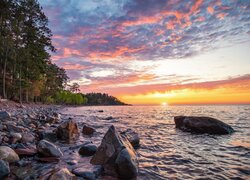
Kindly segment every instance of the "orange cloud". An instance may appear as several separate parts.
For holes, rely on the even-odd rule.
[[[62,67],[67,70],[82,70],[86,69],[86,67],[82,65],[78,64],[75,64],[67,62],[68,63],[65,63]]]
[[[223,20],[226,15],[226,13],[220,13],[216,15],[217,18],[221,20]]]
[[[207,11],[211,14],[215,13],[214,12],[214,11],[213,7],[209,6],[208,8],[207,6]]]
[[[123,59],[125,59],[129,60],[130,58],[129,53],[134,53],[140,51],[144,49],[144,47],[134,48],[132,48],[124,46],[125,47],[118,47],[116,50],[112,51],[108,52],[110,51],[104,52],[92,52],[88,54],[88,56],[89,58],[94,60],[101,59],[114,59],[118,58],[123,57]]]

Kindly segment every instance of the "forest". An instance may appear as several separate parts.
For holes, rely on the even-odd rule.
[[[68,82],[69,78],[64,69],[59,67],[51,61],[50,53],[56,52],[56,48],[52,45],[52,33],[48,26],[48,19],[44,13],[42,8],[37,0],[1,0],[0,7],[0,99],[9,99],[18,102],[40,102],[54,104],[92,105],[122,105],[124,104],[114,97],[105,94],[97,93],[92,93],[85,95],[80,93],[79,86],[78,84],[69,85]]]

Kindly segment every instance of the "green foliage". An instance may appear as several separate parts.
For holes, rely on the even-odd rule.
[[[54,97],[55,101],[55,103],[59,104],[76,105],[85,105],[87,102],[87,98],[82,96],[82,94],[78,93],[73,93],[69,91],[63,90],[64,91],[60,91],[56,93]]]
[[[47,104],[54,104],[55,102],[55,100],[50,96],[46,97],[46,100],[45,100]]]
[[[117,98],[104,93],[87,93],[89,94],[85,94],[85,95],[88,100],[88,105],[128,105],[122,102],[118,99]]]
[[[20,101],[25,100],[27,101],[37,99],[43,99],[46,103],[47,97],[50,101],[50,96],[54,96],[56,92],[63,89],[68,79],[64,69],[60,68],[51,62],[49,53],[56,51],[51,40],[52,35],[51,31],[48,27],[48,20],[37,0],[1,0],[0,7],[0,88],[0,96],[6,98]]]

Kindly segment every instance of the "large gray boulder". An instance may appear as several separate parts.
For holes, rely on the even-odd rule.
[[[6,111],[0,111],[0,120],[4,120],[12,118],[11,117],[11,115]]]
[[[133,147],[132,146],[125,136],[120,136],[116,131],[114,126],[111,126],[105,135],[102,141],[95,154],[92,158],[90,162],[95,165],[103,165],[105,171],[111,167],[114,167],[114,170],[116,170],[119,177],[123,179],[131,179],[136,177],[138,173],[138,162],[136,154]],[[105,168],[105,166],[107,167],[109,168]]]
[[[8,162],[2,161],[4,160],[0,160],[0,179],[4,179],[4,177],[8,176],[8,175],[10,172],[10,170]]]
[[[20,160],[19,157],[14,150],[7,146],[0,146],[0,159],[4,160],[11,163],[16,162]]]
[[[38,143],[37,148],[37,150],[40,155],[47,157],[61,157],[63,154],[59,148],[57,146],[50,142],[46,140],[42,140]]]
[[[73,139],[79,136],[79,129],[77,123],[70,118],[69,119],[69,120],[64,122],[58,126],[57,131],[56,129],[57,138],[64,140],[68,140]]]
[[[234,129],[229,125],[219,120],[209,117],[205,117],[187,116],[175,116],[174,119],[176,127],[177,128],[182,130],[185,131],[197,133],[220,134],[219,135],[234,133]]]

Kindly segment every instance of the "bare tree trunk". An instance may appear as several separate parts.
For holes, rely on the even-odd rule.
[[[21,76],[21,64],[20,66],[19,69],[20,67],[19,72],[19,101],[21,105],[22,103],[22,89]]]
[[[4,59],[4,64],[3,79],[3,98],[6,99],[7,98],[6,93],[6,70],[7,64],[8,52],[8,48],[6,51],[5,61]]]

